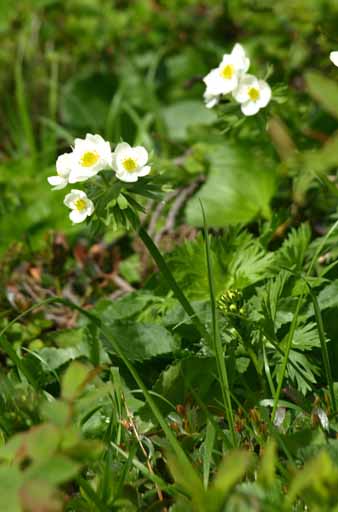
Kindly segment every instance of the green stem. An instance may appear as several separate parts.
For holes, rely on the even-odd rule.
[[[275,395],[275,389],[272,378],[270,370],[269,364],[266,353],[265,345],[263,340],[262,338],[262,343],[263,357],[265,373],[267,378],[270,389],[273,398]]]
[[[217,308],[215,294],[215,289],[212,269],[212,265],[210,251],[209,237],[206,224],[206,219],[204,209],[202,203],[201,204],[204,226],[205,245],[210,295],[210,299],[213,333],[213,343],[218,371],[221,388],[225,411],[233,445],[234,446],[238,445],[234,426],[234,422],[231,398],[228,375],[225,360],[224,350],[222,344],[219,329],[219,324],[217,314]]]
[[[285,375],[289,357],[290,352],[292,345],[293,340],[298,321],[298,317],[303,298],[303,294],[301,294],[298,300],[296,308],[290,328],[287,339],[286,348],[281,370],[279,376],[276,393],[274,398],[274,402],[271,419],[274,423],[275,416],[277,409],[281,391],[283,382]]]
[[[156,245],[143,227],[140,227],[138,232],[140,237],[148,250],[171,289],[187,314],[201,334],[206,340],[210,341],[210,336],[205,327],[198,317],[195,311],[179,286],[177,282]]]
[[[333,413],[335,413],[337,409],[336,404],[332,374],[327,346],[325,336],[323,321],[317,298],[312,289],[308,282],[307,282],[310,291],[310,295],[312,300],[317,323],[317,327],[321,345],[321,349],[325,372],[329,390],[331,405]]]
[[[95,510],[98,512],[109,512],[108,508],[101,500],[93,488],[89,483],[89,482],[80,476],[78,476],[76,480],[78,484],[82,489],[87,498],[88,499],[89,499],[92,506],[95,506]]]

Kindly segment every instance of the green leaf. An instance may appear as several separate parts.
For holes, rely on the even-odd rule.
[[[105,124],[109,107],[116,83],[114,76],[101,73],[88,73],[81,76],[75,75],[75,78],[68,81],[64,89],[64,93],[61,98],[60,107],[63,123],[68,124],[79,129],[90,129],[93,133],[102,129]]]
[[[243,477],[250,467],[252,460],[252,456],[248,451],[240,450],[232,450],[224,459],[219,468],[210,489],[207,493],[208,510],[215,512],[224,509],[222,508],[228,494]]]
[[[178,347],[176,342],[168,330],[161,326],[156,324],[126,323],[114,322],[106,328],[118,344],[126,357],[131,361],[142,361],[150,359],[154,357],[171,354],[176,351]]]
[[[25,472],[25,477],[34,480],[42,480],[49,483],[49,484],[56,485],[64,483],[76,476],[80,468],[80,464],[73,461],[68,457],[60,454],[57,454],[40,464],[32,464]]]
[[[310,510],[332,510],[332,508],[327,509],[326,506],[332,507],[338,503],[337,493],[333,491],[337,488],[338,482],[338,469],[333,463],[330,457],[326,452],[322,451],[318,456],[313,459],[308,461],[304,467],[296,476],[291,483],[287,497],[286,502],[290,510],[292,504],[298,496],[303,498],[308,505]],[[312,509],[311,505],[318,507]]]
[[[72,412],[70,404],[66,402],[59,400],[50,401],[43,403],[41,413],[46,419],[52,423],[57,426],[62,427],[66,426],[69,421]]]
[[[269,204],[275,189],[275,177],[274,166],[270,161],[266,162],[248,146],[229,145],[210,147],[210,175],[206,183],[188,204],[186,212],[188,222],[196,227],[203,224],[200,205],[200,199],[205,209],[208,226],[213,227],[222,227],[251,221],[255,217],[260,215],[266,218],[270,218],[270,208]]]
[[[13,436],[9,440],[5,445],[1,447],[0,454],[0,458],[9,461],[18,460],[27,457],[32,460],[44,460],[52,457],[56,451],[61,439],[60,431],[54,426],[49,424],[42,424],[32,428],[27,432]]]
[[[10,467],[6,465],[0,467],[0,510],[8,512],[22,512],[21,506],[19,502],[19,490],[22,484],[22,477],[18,468],[13,466]]]
[[[117,320],[122,320],[127,319],[141,312],[150,303],[157,297],[146,291],[137,291],[126,295],[120,299],[113,301],[106,299],[100,300],[92,311],[104,322],[111,322]]]
[[[297,229],[293,228],[290,232],[286,240],[284,240],[282,247],[274,254],[275,260],[276,271],[279,272],[281,266],[291,269],[302,270],[307,249],[308,249],[311,238],[311,231],[308,223],[304,223]]]
[[[24,510],[28,512],[42,511],[47,512],[61,512],[64,508],[62,494],[53,486],[42,480],[28,480],[20,490],[20,501],[23,508],[20,508],[20,511]]]
[[[215,113],[204,106],[202,101],[190,100],[185,100],[172,105],[162,110],[170,137],[174,140],[184,140],[187,136],[189,127],[200,124],[209,125],[216,121],[217,117]]]
[[[206,400],[210,393],[210,389],[216,377],[216,364],[214,358],[204,358],[193,356],[182,360],[170,366],[162,372],[158,380],[155,385],[154,390],[176,404],[177,403],[184,403],[191,392],[191,388],[194,389],[202,400]],[[203,373],[203,379],[200,378]]]
[[[270,440],[265,447],[259,468],[257,479],[260,484],[264,487],[268,489],[274,484],[276,477],[277,450],[276,444],[274,440]]]
[[[338,83],[326,77],[317,71],[310,71],[305,74],[306,82],[308,89],[310,95],[317,101],[318,101],[322,108],[334,116],[334,117],[338,118]]]
[[[62,395],[64,399],[71,400],[75,399],[81,392],[87,380],[90,370],[87,366],[76,361],[70,364],[63,376],[62,383]]]
[[[67,348],[63,349],[59,349],[54,347],[47,347],[38,351],[37,354],[42,362],[43,362],[42,367],[45,371],[51,371],[55,370],[59,368],[69,361],[77,358],[81,356],[81,353],[78,348],[72,347]]]

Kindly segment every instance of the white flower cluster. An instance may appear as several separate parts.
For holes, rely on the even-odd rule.
[[[247,73],[250,65],[250,61],[241,45],[237,43],[233,48],[230,54],[224,54],[223,58],[218,67],[212,70],[205,76],[203,80],[206,85],[206,89],[204,94],[204,98],[207,108],[212,108],[219,102],[222,96],[231,93],[234,98],[241,106],[241,110],[244,115],[249,116],[255,115],[262,108],[266,107],[271,98],[271,89],[267,82],[258,79],[253,75]]]
[[[120,180],[126,182],[136,182],[139,177],[145,176],[150,173],[151,167],[147,165],[148,159],[148,151],[142,146],[131,147],[128,143],[122,142],[117,145],[114,152],[111,151],[110,143],[106,141],[99,135],[86,134],[85,139],[75,139],[72,152],[63,154],[58,157],[56,164],[56,169],[57,175],[48,178],[49,184],[53,186],[53,190],[59,190],[65,188],[68,184],[72,184],[85,181],[97,175],[101,170],[110,169],[115,172],[115,176]],[[64,198],[64,204],[72,210],[69,216],[73,223],[79,223],[83,221],[94,212],[94,206],[92,201],[87,197],[86,193],[80,190],[74,189]]]

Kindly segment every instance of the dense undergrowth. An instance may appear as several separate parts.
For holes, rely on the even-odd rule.
[[[193,511],[338,511],[338,368],[338,274],[337,167],[338,71],[328,58],[335,48],[338,7],[330,0],[263,1],[242,0],[199,2],[195,1],[22,0],[17,4],[6,0],[0,7],[1,61],[0,252],[0,512]],[[103,171],[85,190],[96,201],[94,220],[71,226],[60,190],[51,192],[46,178],[54,173],[56,157],[87,132],[99,133],[114,146],[123,140],[149,149],[152,173],[135,184],[111,184],[109,171]],[[238,41],[246,48],[254,73],[268,81],[272,90],[271,102],[255,116],[245,117],[237,106],[223,98],[217,107],[208,110],[203,103],[203,78]]]

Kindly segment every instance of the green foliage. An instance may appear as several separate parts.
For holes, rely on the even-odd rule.
[[[198,195],[189,205],[187,209],[187,220],[194,225],[202,225],[199,201],[201,201],[205,209],[208,225],[217,228],[251,221],[258,215],[268,218],[270,217],[270,210],[269,203],[274,192],[275,172],[273,163],[265,160],[258,152],[248,145],[240,145],[232,146],[222,144],[222,146],[209,146],[210,170],[210,175],[207,182],[201,189]]]
[[[338,464],[336,399],[338,382],[337,358],[338,258],[336,224],[330,235],[328,229],[337,218],[338,114],[337,68],[328,60],[336,39],[337,4],[327,0],[238,0],[201,2],[196,0],[127,1],[93,0],[2,0],[0,7],[0,78],[2,135],[0,166],[0,512],[113,512],[164,510],[170,512],[337,511]],[[87,132],[98,132],[115,146],[121,139],[149,149],[152,174],[134,184],[119,183],[108,170],[83,185],[95,204],[95,217],[89,228],[70,226],[63,203],[63,191],[50,193],[47,177],[55,173],[55,159]],[[252,72],[270,82],[273,101],[256,116],[245,117],[226,98],[213,110],[203,105],[204,77],[238,41],[250,56]],[[208,232],[199,233],[205,209]],[[138,229],[140,240],[131,234]]]

